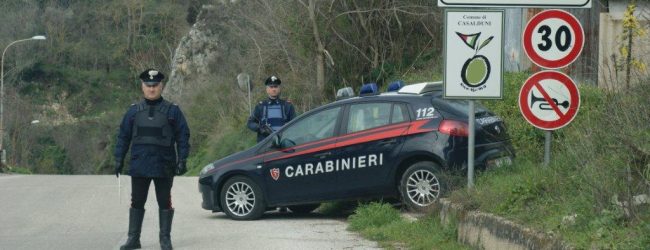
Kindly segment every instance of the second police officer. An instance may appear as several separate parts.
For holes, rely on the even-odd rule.
[[[255,108],[251,117],[248,119],[247,126],[252,131],[257,132],[257,142],[259,142],[272,133],[276,131],[295,117],[295,110],[293,105],[288,101],[280,99],[281,89],[281,80],[275,76],[271,76],[265,80],[266,91],[268,98],[258,103]]]
[[[131,153],[129,173],[131,177],[131,204],[129,215],[128,239],[120,249],[137,249],[141,247],[140,240],[141,229],[145,211],[144,207],[151,182],[154,182],[157,201],[159,209],[159,241],[162,249],[172,249],[170,234],[174,212],[171,200],[171,190],[174,176],[183,174],[187,171],[186,162],[189,152],[189,143],[190,131],[183,114],[178,106],[162,98],[161,94],[164,87],[163,81],[164,75],[157,70],[149,69],[140,74],[141,86],[144,98],[141,102],[131,105],[122,120],[116,145],[115,155],[116,161],[115,174],[119,177],[124,165],[124,158],[130,147]]]

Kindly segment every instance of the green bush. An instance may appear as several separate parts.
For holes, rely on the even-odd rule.
[[[26,175],[33,174],[33,173],[29,168],[13,166],[14,167],[10,167],[9,172],[11,173],[18,174],[22,174]]]
[[[379,227],[400,219],[400,215],[398,211],[393,208],[390,204],[373,202],[367,205],[363,205],[356,209],[355,213],[349,217],[350,229],[357,231],[373,227]]]
[[[66,152],[64,148],[58,145],[50,138],[43,138],[40,143],[43,146],[35,151],[34,154],[36,158],[35,166],[40,169],[39,173],[73,174],[70,167],[66,161]]]
[[[400,217],[400,212],[394,208],[391,204],[374,202],[367,204],[363,204],[358,207],[355,213],[349,217],[349,229],[360,232],[363,236],[379,242],[382,247],[402,249],[404,248],[413,249],[467,249],[457,242],[457,229],[455,221],[445,225],[440,222],[440,218],[436,216],[427,216],[420,218],[414,222],[409,222]]]

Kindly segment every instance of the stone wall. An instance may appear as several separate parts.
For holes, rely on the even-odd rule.
[[[480,249],[488,249],[503,250],[510,249],[514,250],[525,249],[573,249],[559,239],[520,225],[506,219],[487,213],[475,211],[469,211],[465,210],[460,206],[453,204],[448,199],[439,199],[437,210],[443,223],[457,223],[458,231],[458,241],[464,244]]]

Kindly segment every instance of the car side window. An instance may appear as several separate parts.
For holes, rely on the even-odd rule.
[[[394,104],[393,107],[393,111],[391,117],[391,123],[398,123],[406,121],[410,120],[409,119],[406,106],[403,104]]]
[[[309,116],[293,124],[282,132],[282,140],[285,141],[284,145],[288,146],[292,146],[304,144],[310,142],[328,138],[334,136],[336,123],[341,107],[328,109]]]
[[[386,125],[390,123],[391,103],[364,103],[360,104],[354,104],[350,106],[349,116],[349,120],[347,124],[347,132],[351,133],[364,130]]]

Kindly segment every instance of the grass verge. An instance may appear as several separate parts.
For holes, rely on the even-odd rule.
[[[414,222],[410,222],[405,220],[400,216],[400,212],[391,205],[386,203],[373,202],[368,204],[363,204],[358,207],[354,214],[349,217],[349,230],[358,232],[369,239],[379,242],[380,246],[389,249],[469,249],[456,241],[457,237],[457,230],[455,222],[447,225],[441,224],[439,218],[435,216],[429,215]]]
[[[13,174],[20,174],[29,175],[34,173],[29,169],[29,168],[13,166],[11,167],[9,167],[7,172]]]

